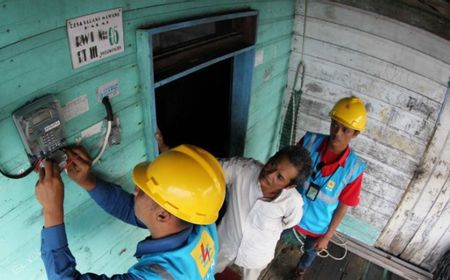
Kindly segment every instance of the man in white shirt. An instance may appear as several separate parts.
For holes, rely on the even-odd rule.
[[[215,273],[220,273],[229,265],[233,263],[243,268],[243,279],[248,280],[257,279],[260,273],[273,259],[276,245],[283,230],[292,227],[298,223],[302,216],[302,209],[303,201],[295,186],[302,183],[311,173],[311,160],[308,151],[302,147],[296,146],[288,146],[278,152],[264,165],[256,160],[239,157],[220,160],[225,173],[227,188],[229,193],[227,210],[218,228],[220,249]]]

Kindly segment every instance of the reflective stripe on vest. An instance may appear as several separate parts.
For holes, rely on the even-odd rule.
[[[356,162],[353,166],[351,170],[347,175],[344,180],[344,185],[347,185],[349,181],[357,170],[358,170],[360,166],[363,162],[358,158]]]
[[[305,147],[311,154],[312,147],[317,136],[318,135],[314,134],[311,136],[311,138],[307,147]]]
[[[337,197],[333,197],[325,194],[321,191],[319,191],[319,192],[316,199],[319,199],[327,203],[328,204],[330,204],[338,202],[338,198]]]
[[[163,267],[158,264],[151,264],[147,266],[147,267],[154,272],[160,275],[163,280],[174,280],[174,279]]]
[[[351,149],[349,154],[345,161],[344,166],[338,166],[334,173],[329,176],[322,177],[320,171],[314,181],[320,188],[319,192],[314,202],[305,196],[310,184],[313,179],[310,176],[299,190],[304,199],[304,204],[303,208],[304,212],[303,217],[299,224],[300,227],[312,233],[321,234],[325,233],[331,221],[333,213],[339,204],[339,198],[341,193],[347,185],[358,177],[365,170],[365,163],[360,159],[356,155]],[[310,153],[312,161],[316,164],[320,161],[320,153],[317,151],[322,143],[329,136],[307,132],[303,139],[303,145]]]

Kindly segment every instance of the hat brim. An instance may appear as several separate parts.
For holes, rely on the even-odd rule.
[[[146,185],[148,180],[146,172],[148,167],[150,164],[150,162],[141,162],[134,167],[132,174],[132,178],[135,184],[141,189],[143,189]]]

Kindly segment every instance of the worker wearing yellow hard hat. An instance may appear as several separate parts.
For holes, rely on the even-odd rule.
[[[365,129],[365,127],[367,120],[366,110],[362,100],[356,97],[352,96],[353,97],[344,98],[340,100],[336,103],[332,109],[329,114],[332,119],[340,123],[346,127],[357,131],[361,131]]]
[[[303,208],[304,212],[301,222],[293,229],[305,236],[304,252],[297,266],[296,279],[304,279],[305,273],[315,259],[317,252],[326,249],[330,240],[347,211],[348,207],[354,207],[358,205],[363,176],[366,165],[349,146],[350,141],[356,137],[365,129],[367,120],[366,110],[363,102],[359,97],[352,96],[341,99],[334,105],[329,114],[331,121],[329,135],[307,132],[297,144],[306,148],[310,153],[313,164],[313,173],[298,189],[303,197],[304,203]],[[308,278],[315,279],[312,274]]]
[[[98,205],[110,214],[129,224],[149,229],[151,236],[138,243],[135,255],[139,261],[124,274],[111,276],[115,279],[214,279],[214,274],[218,251],[218,240],[216,227],[214,223],[225,197],[225,180],[222,168],[217,160],[205,150],[191,145],[181,145],[162,154],[152,162],[143,162],[134,167],[132,177],[136,186],[134,195],[127,192],[119,186],[99,179],[91,171],[91,158],[81,146],[66,151],[72,164],[67,168],[68,176],[86,190]],[[59,174],[51,162],[46,162],[44,167],[40,172],[39,180],[36,186],[36,195],[43,208],[44,222],[41,251],[48,278],[53,279],[69,278],[98,279],[110,279],[103,275],[99,276],[92,273],[82,274],[75,269],[76,263],[69,249],[65,232],[63,207],[64,187]]]
[[[144,162],[137,165],[133,171],[133,180],[136,186],[155,201],[159,205],[175,216],[182,220],[195,224],[210,224],[215,222],[218,216],[218,212],[224,200],[225,193],[224,184],[225,180],[221,166],[217,160],[209,153],[202,149],[191,145],[182,145],[162,154],[152,162]]]

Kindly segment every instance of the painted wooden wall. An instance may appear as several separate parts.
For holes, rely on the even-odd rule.
[[[336,101],[344,96],[357,95],[365,101],[369,118],[366,130],[352,142],[352,146],[367,163],[367,171],[365,176],[360,205],[349,213],[340,227],[341,231],[368,244],[377,246],[397,255],[404,252],[404,258],[429,270],[436,261],[436,256],[425,262],[420,258],[413,257],[408,251],[419,251],[426,245],[425,254],[439,247],[438,256],[449,244],[449,217],[448,206],[450,199],[448,190],[449,164],[443,157],[427,157],[425,152],[431,141],[447,141],[449,128],[447,124],[438,137],[435,131],[439,114],[443,108],[447,84],[450,74],[450,42],[427,32],[383,16],[327,1],[308,1],[305,20],[305,0],[297,0],[292,49],[289,70],[288,87],[284,105],[289,98],[293,85],[297,66],[302,57],[306,67],[303,90],[298,117],[297,140],[308,130],[328,134],[329,124],[328,112]],[[433,150],[433,154],[447,154],[450,146],[442,144]],[[439,176],[430,167],[438,160],[442,161]],[[414,182],[425,171],[425,183],[416,186]],[[391,242],[404,243],[400,250],[392,250]],[[412,237],[411,248],[405,249]],[[415,232],[422,234],[421,238],[414,236]],[[395,229],[388,234],[390,226]],[[399,214],[402,219],[393,218]],[[431,232],[435,235],[423,236]],[[424,194],[420,199],[418,192]]]
[[[108,148],[95,170],[107,179],[123,184],[126,189],[131,190],[130,172],[134,164],[147,158],[154,151],[146,151],[144,134],[142,97],[136,59],[136,44],[135,31],[139,26],[207,13],[248,7],[259,10],[257,41],[257,60],[255,65],[245,154],[264,160],[277,148],[280,106],[287,81],[287,73],[294,16],[294,0],[228,1],[175,1],[151,0],[132,1],[126,0],[104,1],[65,1],[47,0],[43,1],[5,0],[0,5],[0,136],[0,165],[6,171],[17,173],[28,167],[26,155],[11,118],[11,113],[27,101],[47,93],[55,93],[63,107],[87,99],[89,111],[65,122],[68,143],[75,143],[85,130],[101,121],[105,115],[103,106],[96,101],[96,88],[110,81],[118,80],[120,84],[120,95],[111,99],[114,112],[121,120],[122,144]],[[89,198],[87,194],[74,184],[63,173],[63,179],[66,184],[65,212],[69,243],[81,271],[91,271],[109,274],[124,272],[134,261],[135,244],[149,233],[144,230],[138,230],[113,219],[101,211]],[[0,207],[0,279],[45,279],[45,272],[39,255],[40,235],[42,224],[41,210],[34,196],[34,187],[37,177],[34,173],[22,180],[10,180],[0,175],[1,202]],[[118,7],[123,7],[125,52],[74,70],[72,69],[67,39],[65,23],[68,19]],[[105,129],[100,133],[81,140],[94,155],[97,151]]]
[[[376,245],[385,250],[397,255],[404,259],[428,269],[434,269],[441,256],[450,249],[450,132],[450,125],[448,121],[450,117],[450,105],[448,97],[450,93],[450,80],[449,87],[436,130],[428,146],[414,178],[409,184],[401,203],[378,240]]]

